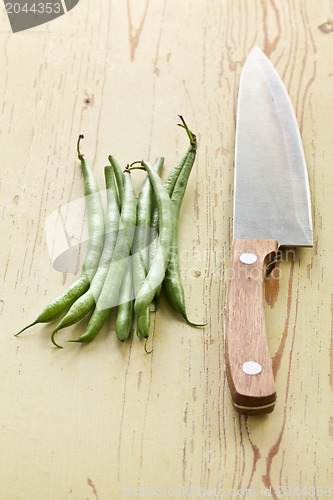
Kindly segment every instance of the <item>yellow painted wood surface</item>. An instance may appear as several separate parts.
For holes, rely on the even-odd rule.
[[[70,13],[42,26],[12,35],[3,5],[0,20],[1,67],[0,188],[1,217],[0,290],[0,499],[101,500],[178,495],[195,497],[225,498],[284,497],[306,498],[333,497],[332,460],[333,421],[332,404],[333,375],[332,324],[333,59],[333,3],[329,0],[193,0],[137,0],[93,2],[82,0]],[[83,185],[74,145],[79,133],[85,133],[84,150],[103,186],[103,168],[110,152],[123,163],[165,155],[165,177],[187,148],[186,136],[175,124],[182,113],[199,138],[199,152],[182,207],[180,229],[181,262],[189,316],[194,320],[208,320],[206,329],[194,329],[181,322],[163,300],[152,324],[152,355],[146,355],[137,337],[122,345],[115,339],[113,317],[95,341],[85,347],[68,343],[62,351],[53,347],[49,339],[53,326],[36,326],[17,339],[13,334],[36,317],[44,306],[76,278],[73,274],[58,273],[52,266],[46,243],[45,220],[55,209],[82,196]],[[283,79],[294,106],[301,131],[308,168],[313,208],[315,248],[297,250],[295,258],[281,263],[275,277],[266,282],[266,320],[279,400],[271,416],[246,418],[234,414],[227,390],[223,357],[224,312],[232,233],[233,169],[237,90],[242,64],[254,44],[265,50]],[[59,342],[83,332],[84,323],[59,333]],[[144,175],[137,173],[137,188]]]

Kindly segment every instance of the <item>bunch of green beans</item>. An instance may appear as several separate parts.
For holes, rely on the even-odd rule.
[[[196,157],[197,140],[180,115],[181,122],[180,126],[185,129],[191,143],[182,159],[173,169],[164,184],[160,176],[164,161],[163,157],[158,158],[153,166],[147,161],[134,162],[123,170],[113,156],[109,156],[110,165],[104,169],[107,204],[105,214],[99,189],[91,168],[80,150],[81,134],[78,139],[77,151],[84,177],[89,239],[86,254],[79,279],[42,311],[36,320],[18,332],[16,336],[35,324],[51,322],[66,313],[52,332],[51,339],[55,347],[63,347],[55,341],[56,334],[60,329],[73,325],[91,313],[88,325],[83,333],[77,339],[69,339],[68,342],[88,343],[97,336],[113,310],[117,309],[115,327],[117,338],[122,341],[128,339],[133,328],[133,319],[136,318],[136,330],[139,338],[149,339],[151,306],[154,301],[157,311],[162,287],[171,306],[192,326],[205,326],[189,321],[185,306],[185,295],[181,280],[178,252],[178,226],[181,205],[192,168]],[[132,172],[135,168],[145,170],[147,174],[137,199],[132,180]]]

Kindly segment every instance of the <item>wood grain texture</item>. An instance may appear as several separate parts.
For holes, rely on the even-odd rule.
[[[257,240],[235,239],[233,243],[229,280],[226,318],[225,349],[226,371],[229,389],[235,409],[240,414],[249,415],[270,413],[273,411],[276,399],[276,392],[272,367],[272,362],[267,343],[263,297],[264,280],[270,264],[276,257],[278,242],[274,240]],[[243,368],[245,363],[254,363],[259,365],[260,369],[259,373],[248,373]],[[252,261],[246,261],[246,257],[251,257]]]
[[[330,0],[214,0],[210,1],[140,0],[93,2],[82,0],[69,13],[45,25],[20,33],[10,34],[4,7],[0,14],[1,73],[0,186],[2,250],[0,254],[0,403],[0,497],[5,499],[98,500],[120,499],[129,487],[137,499],[146,488],[224,489],[226,497],[249,498],[251,488],[260,499],[264,487],[276,499],[283,488],[299,489],[299,498],[319,498],[320,493],[309,488],[332,487],[332,314],[332,221],[333,161],[332,120],[333,85],[332,34],[333,5]],[[176,125],[180,113],[199,138],[198,155],[183,203],[179,233],[181,267],[189,315],[192,321],[209,321],[206,329],[193,329],[182,322],[163,300],[152,323],[152,354],[147,356],[135,335],[129,343],[119,344],[114,333],[114,316],[90,346],[66,345],[61,351],[52,347],[49,337],[53,326],[38,326],[18,339],[13,335],[76,278],[54,270],[48,252],[44,222],[54,210],[82,196],[83,185],[75,148],[78,133],[85,133],[84,152],[93,166],[98,182],[103,186],[103,168],[110,153],[122,163],[165,156],[164,179],[188,146],[186,136]],[[264,417],[249,418],[235,414],[227,390],[223,348],[227,278],[231,257],[235,122],[239,76],[246,57],[255,44],[265,51],[282,77],[294,106],[304,145],[313,206],[315,248],[299,249],[281,261],[265,287],[265,315],[278,399],[274,412]],[[82,334],[84,323],[59,333],[58,342]],[[138,189],[145,175],[138,173],[135,182]]]

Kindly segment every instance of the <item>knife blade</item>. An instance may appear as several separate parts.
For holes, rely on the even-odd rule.
[[[239,86],[236,129],[234,192],[234,219],[231,269],[228,290],[225,347],[226,371],[230,394],[235,410],[241,414],[254,415],[273,411],[276,400],[276,392],[271,360],[266,336],[263,295],[264,276],[267,265],[275,259],[279,246],[313,246],[310,191],[306,163],[300,134],[294,110],[284,84],[271,62],[259,48],[255,47],[248,56],[242,69]]]

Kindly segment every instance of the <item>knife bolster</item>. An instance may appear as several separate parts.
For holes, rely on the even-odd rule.
[[[267,343],[264,310],[263,285],[267,266],[276,256],[279,243],[275,240],[260,240],[234,239],[229,281],[227,308],[225,346],[226,372],[231,397],[236,411],[241,414],[254,415],[273,411],[276,398],[276,392],[271,359]]]

